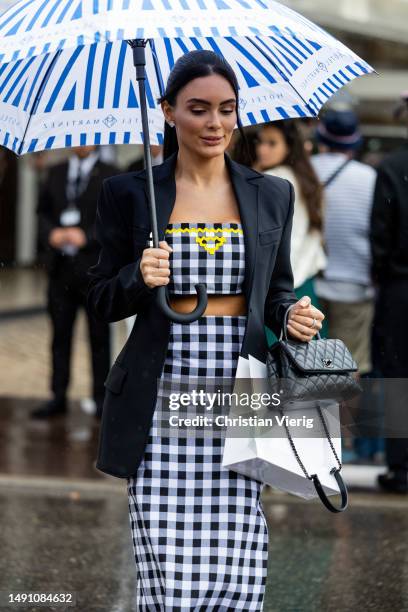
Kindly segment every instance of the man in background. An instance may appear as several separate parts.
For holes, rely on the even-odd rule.
[[[52,356],[51,381],[52,398],[30,413],[33,418],[47,418],[67,412],[67,390],[69,384],[73,330],[78,308],[82,306],[86,311],[91,349],[93,378],[93,396],[96,406],[96,416],[100,419],[104,396],[104,383],[110,367],[110,335],[109,324],[95,319],[87,310],[86,293],[88,278],[86,273],[89,267],[97,262],[100,248],[94,233],[97,201],[103,179],[118,173],[116,167],[100,161],[97,146],[73,147],[73,154],[69,160],[50,168],[47,178],[41,189],[37,211],[39,218],[39,238],[46,251],[46,266],[48,273],[47,307],[52,327],[51,352]]]
[[[369,236],[370,219],[376,175],[373,168],[354,159],[362,141],[357,115],[350,109],[331,108],[319,122],[316,134],[320,153],[312,157],[312,163],[324,187],[324,210],[323,237],[327,258],[327,265],[321,276],[315,279],[315,289],[326,315],[328,337],[341,339],[352,353],[359,370],[358,375],[364,378],[372,376],[371,345],[375,291],[371,276],[371,258]],[[379,457],[381,443],[362,435],[344,439],[343,461],[376,461]],[[366,406],[366,393],[360,398],[348,403],[352,418],[364,422]]]
[[[152,164],[154,166],[161,164],[163,161],[163,145],[150,145]],[[126,172],[136,172],[144,169],[144,154],[141,157],[135,160],[128,165]]]
[[[387,156],[379,165],[371,221],[372,273],[378,288],[375,319],[378,326],[375,342],[375,353],[381,375],[385,378],[399,379],[399,381],[391,381],[387,386],[385,410],[394,434],[402,430],[407,431],[407,386],[405,382],[408,377],[408,327],[407,323],[408,303],[408,139],[401,148]],[[386,457],[388,472],[378,476],[378,482],[382,488],[391,492],[408,493],[408,439],[401,437],[386,438]],[[408,91],[402,95],[403,104],[408,117]]]
[[[362,141],[357,118],[353,110],[329,110],[319,123],[316,134],[319,145],[319,153],[311,157],[313,165],[324,188],[324,217],[323,236],[327,258],[327,265],[320,278],[315,280],[315,290],[322,302],[323,309],[326,314],[329,337],[341,339],[350,350],[359,367],[359,373],[363,375],[371,372],[371,328],[374,310],[374,289],[371,277],[371,258],[369,236],[370,219],[376,175],[374,168],[353,159]]]

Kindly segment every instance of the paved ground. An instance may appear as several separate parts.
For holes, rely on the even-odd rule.
[[[46,288],[46,276],[43,269],[24,268],[16,267],[0,267],[0,312],[36,307],[44,305],[44,299]]]
[[[59,479],[0,479],[0,513],[3,521],[0,536],[0,590],[22,591],[75,592],[78,612],[137,612],[134,594],[136,575],[133,555],[124,481],[117,479],[102,482],[70,481]],[[341,612],[363,610],[391,612],[408,610],[408,582],[407,543],[408,513],[405,499],[352,492],[350,498],[350,506],[343,515],[332,515],[316,502],[303,502],[283,494],[270,492],[263,501],[268,520],[270,539],[268,582],[264,612]],[[51,610],[51,607],[28,607],[29,611]],[[1,607],[2,612],[8,612],[16,608]]]
[[[0,372],[8,374],[1,376],[0,387],[0,395],[16,398],[37,398],[44,399],[49,397],[51,325],[45,307],[46,278],[41,270],[23,270],[4,270],[0,272]],[[84,311],[80,309],[75,326],[71,367],[71,380],[68,397],[72,399],[86,398],[90,395],[91,385],[91,369],[87,327]],[[113,358],[119,351],[126,339],[126,323],[122,321],[111,325],[111,335],[113,343]],[[17,314],[26,311],[26,316],[9,317],[13,311]]]
[[[78,612],[138,612],[134,594],[136,575],[128,514],[125,480],[108,476],[94,469],[94,465],[99,426],[92,416],[84,414],[78,402],[72,401],[69,415],[44,423],[30,420],[27,415],[35,400],[9,398],[0,400],[0,515],[2,519],[0,534],[0,591],[11,590],[61,592],[76,592]],[[269,574],[264,612],[345,612],[361,609],[381,612],[408,611],[408,498],[395,495],[384,496],[375,488],[375,475],[384,469],[378,466],[350,466],[343,467],[343,476],[350,489],[349,507],[344,514],[332,515],[317,501],[307,502],[271,489],[264,490],[263,503],[270,533]],[[23,608],[32,612],[53,609],[39,606]],[[1,612],[14,610],[11,606],[0,606]]]
[[[0,398],[0,474],[29,477],[34,476],[49,477],[103,479],[103,474],[92,467],[95,460],[99,429],[99,423],[93,416],[84,414],[80,409],[78,402],[71,401],[69,415],[43,421],[29,418],[29,412],[38,402],[34,399]]]

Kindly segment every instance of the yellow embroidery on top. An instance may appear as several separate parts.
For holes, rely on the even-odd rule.
[[[213,255],[214,255],[217,250],[226,242],[226,237],[222,236],[209,237],[205,236],[199,237],[198,235],[196,238],[196,242],[201,246],[208,252]],[[212,246],[208,246],[208,241],[213,241],[215,244]]]
[[[225,236],[196,236],[195,241],[209,253],[213,255],[227,240]],[[206,231],[210,232],[235,233],[243,234],[243,230],[240,228],[223,228],[207,227],[201,228],[195,227],[197,228],[178,228],[166,229],[165,232],[169,234],[176,233],[183,233],[202,232]],[[215,243],[212,247],[207,242],[211,242]]]
[[[239,233],[243,234],[243,230],[240,228],[225,228],[205,227],[203,228],[194,227],[190,228],[170,228],[172,229],[167,228],[164,233],[182,233],[186,232],[190,233],[194,231],[196,232],[198,231],[200,232],[205,231],[229,233],[233,232],[234,233]]]

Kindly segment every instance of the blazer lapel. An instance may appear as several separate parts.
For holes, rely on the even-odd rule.
[[[233,161],[227,156],[225,156],[226,161],[235,194],[239,208],[243,228],[245,251],[245,274],[243,288],[247,299],[247,303],[249,304],[253,282],[254,269],[255,269],[258,227],[259,193],[259,187],[254,179],[260,178],[260,174],[248,169]]]

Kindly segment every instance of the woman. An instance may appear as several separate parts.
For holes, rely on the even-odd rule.
[[[258,140],[256,148],[256,163],[254,167],[260,171],[289,180],[294,185],[295,195],[295,204],[291,240],[291,262],[294,278],[295,293],[299,296],[305,293],[311,296],[312,304],[320,308],[319,300],[314,290],[314,277],[325,268],[327,261],[323,247],[322,224],[323,189],[310,161],[305,145],[303,137],[296,122],[292,121],[279,121],[263,125],[258,132]],[[325,325],[321,334],[325,335]]]
[[[231,161],[224,153],[238,119],[238,84],[234,73],[224,59],[209,51],[194,51],[179,58],[171,73],[161,103],[166,122],[164,164],[153,168],[159,233],[167,238],[156,248],[146,246],[150,223],[147,203],[145,173],[127,174],[105,181],[98,208],[97,231],[102,248],[98,264],[90,270],[91,278],[88,296],[96,314],[110,321],[138,313],[132,333],[108,375],[97,466],[101,471],[127,478],[131,527],[138,574],[138,610],[262,610],[267,568],[268,529],[260,503],[261,483],[221,467],[222,447],[220,438],[162,436],[158,429],[158,411],[162,406],[162,382],[175,385],[191,376],[234,378],[239,354],[251,354],[265,361],[267,347],[263,325],[264,317],[278,331],[287,307],[291,307],[288,331],[295,339],[310,340],[321,326],[322,312],[311,308],[307,297],[298,302],[294,294],[288,249],[293,201],[291,186],[280,179],[266,177]],[[157,286],[168,285],[172,307],[179,312],[189,312],[196,302],[194,285],[199,281],[207,283],[208,305],[204,315],[191,324],[171,322],[162,314],[154,298]]]
[[[318,272],[324,268],[327,262],[322,243],[322,215],[323,189],[310,161],[304,145],[304,140],[295,121],[280,121],[262,126],[258,133],[258,140],[256,148],[257,167],[260,171],[287,179],[293,184],[295,191],[295,205],[291,241],[291,261],[294,278],[294,286],[297,293],[301,294],[305,291],[313,293],[313,285],[312,280]]]

